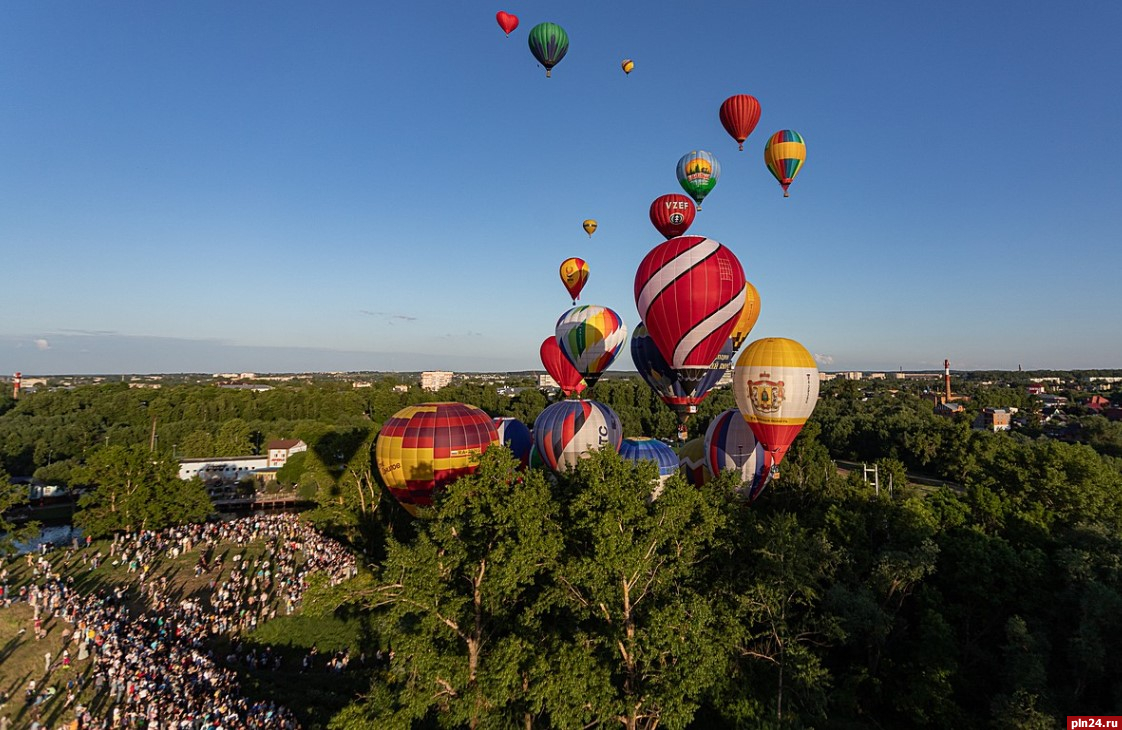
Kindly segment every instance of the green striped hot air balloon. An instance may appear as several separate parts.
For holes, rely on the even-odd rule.
[[[535,26],[530,30],[528,38],[529,48],[536,59],[546,68],[546,76],[551,77],[551,69],[565,57],[569,46],[569,40],[566,32],[558,24],[543,22]]]

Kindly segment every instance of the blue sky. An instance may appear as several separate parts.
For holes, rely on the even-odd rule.
[[[674,164],[691,149],[711,150],[722,163],[722,175],[690,231],[719,240],[735,252],[761,295],[761,316],[751,337],[786,336],[803,342],[826,370],[954,367],[1012,369],[1122,367],[1119,331],[1122,126],[1117,38],[1122,6],[1112,2],[611,3],[345,2],[37,2],[0,6],[0,371],[38,374],[327,370],[539,370],[538,346],[570,303],[556,270],[565,257],[581,256],[592,268],[581,302],[612,307],[632,329],[639,323],[631,290],[636,266],[661,237],[646,218],[651,199],[678,189]],[[807,139],[807,161],[787,200],[761,162],[765,137],[786,127]],[[561,23],[571,38],[570,51],[548,80],[526,47],[528,29],[541,20]],[[734,92],[754,94],[764,112],[742,153],[718,122],[719,103]],[[507,39],[494,21],[498,9],[518,14],[522,25]],[[585,217],[600,221],[591,240],[580,229]],[[618,67],[626,57],[637,65],[628,77]],[[625,352],[614,367],[633,367]]]

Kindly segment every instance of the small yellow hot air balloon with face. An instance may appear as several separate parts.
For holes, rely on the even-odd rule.
[[[630,59],[626,59],[621,62],[621,67],[625,74],[629,74],[634,69],[635,63]]]
[[[592,219],[585,219],[582,225],[584,230],[589,236],[591,239],[592,234],[598,229],[598,224],[596,220]]]

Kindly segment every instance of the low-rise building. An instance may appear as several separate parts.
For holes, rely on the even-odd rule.
[[[452,371],[427,371],[421,373],[421,388],[428,391],[436,391],[451,384],[454,374]]]
[[[973,424],[973,428],[980,430],[987,430],[995,432],[1003,431],[1007,431],[1011,429],[1011,418],[1012,414],[1010,409],[987,407],[978,415]]]
[[[296,439],[283,439],[271,441],[267,444],[268,460],[268,467],[277,468],[284,466],[290,456],[299,452],[306,452],[307,446],[302,440]]]

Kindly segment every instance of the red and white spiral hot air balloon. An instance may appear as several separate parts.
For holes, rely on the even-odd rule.
[[[636,273],[634,294],[639,315],[663,357],[689,387],[704,378],[736,326],[744,307],[746,282],[742,266],[734,254],[719,242],[700,236],[682,236],[668,240],[652,249],[642,261]]]

